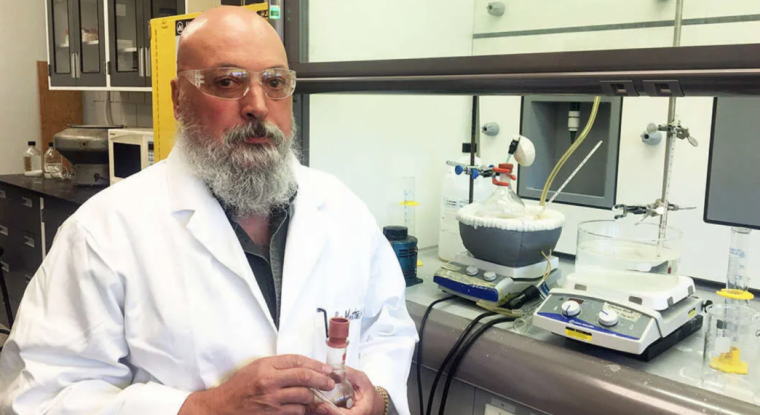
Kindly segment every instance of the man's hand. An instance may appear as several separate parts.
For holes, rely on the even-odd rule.
[[[236,415],[241,414],[302,415],[306,414],[307,406],[313,404],[314,396],[309,388],[324,390],[332,390],[336,383],[326,375],[332,372],[330,367],[320,362],[298,355],[284,355],[259,359],[237,372],[227,382],[216,388],[193,393],[187,399],[177,415]]]
[[[355,394],[355,405],[350,409],[340,409],[346,415],[383,415],[385,410],[385,402],[381,395],[376,391],[373,385],[364,372],[346,367],[346,378],[353,386]],[[333,415],[335,411],[324,404],[322,404],[313,412],[320,415]]]

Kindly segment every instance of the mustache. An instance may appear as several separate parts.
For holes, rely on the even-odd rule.
[[[256,120],[248,123],[233,127],[225,131],[223,139],[224,143],[231,145],[242,143],[247,143],[247,140],[253,137],[269,139],[276,147],[280,147],[286,144],[288,138],[281,129],[274,124],[263,120]]]

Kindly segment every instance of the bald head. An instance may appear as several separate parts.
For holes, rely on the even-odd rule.
[[[181,35],[177,55],[177,71],[215,67],[230,66],[252,69],[246,67],[245,63],[250,63],[250,58],[255,57],[261,70],[274,66],[287,67],[287,56],[279,36],[272,26],[255,12],[241,7],[229,6],[221,6],[203,13],[190,24]],[[247,58],[249,62],[243,61]]]

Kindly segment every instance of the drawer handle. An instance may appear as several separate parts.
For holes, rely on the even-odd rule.
[[[0,190],[0,199],[5,199],[7,198],[6,193],[6,191],[4,190]]]
[[[31,208],[33,207],[33,202],[31,198],[23,197],[22,198],[22,205]]]
[[[0,268],[4,273],[8,273],[10,272],[10,268],[8,264],[4,262],[0,261]]]
[[[0,235],[8,236],[9,235],[9,231],[8,227],[1,225],[0,226]]]
[[[24,240],[25,240],[24,244],[32,248],[36,247],[35,246],[35,242],[34,238],[28,236],[24,236]]]

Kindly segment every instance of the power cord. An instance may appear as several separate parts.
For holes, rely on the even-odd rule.
[[[500,317],[486,323],[481,327],[471,336],[465,342],[457,353],[452,362],[442,395],[439,411],[439,415],[444,415],[449,390],[452,382],[455,377],[457,369],[468,350],[480,336],[493,326],[502,323],[514,321],[516,317]]]
[[[481,314],[470,323],[460,335],[440,366],[435,377],[431,387],[427,407],[426,415],[431,415],[434,398],[437,388],[437,386],[441,378],[446,367],[453,357],[465,339],[476,325],[483,319],[498,314],[490,311]]]
[[[434,301],[428,306],[422,318],[418,335],[419,337],[419,341],[417,347],[416,370],[418,389],[420,411],[420,415],[424,414],[423,395],[421,373],[421,366],[423,343],[423,335],[425,326],[428,318],[434,306],[440,303],[454,299],[459,297],[452,295]]]

